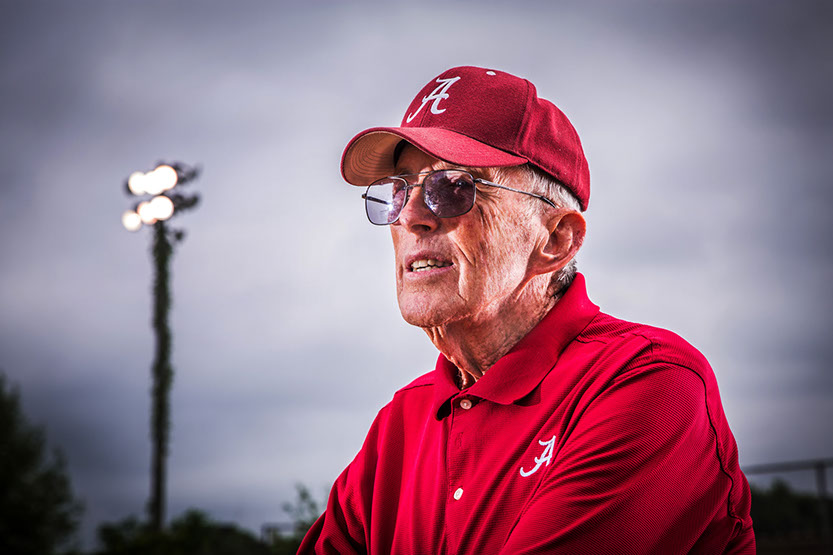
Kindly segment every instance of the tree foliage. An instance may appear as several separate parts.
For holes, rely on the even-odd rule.
[[[294,503],[284,503],[282,508],[291,518],[293,525],[293,535],[301,540],[317,519],[323,513],[323,506],[319,504],[305,485],[298,483],[296,486],[296,499]]]
[[[296,498],[294,503],[287,502],[282,505],[283,511],[290,517],[292,525],[292,532],[287,535],[276,535],[269,539],[274,555],[288,555],[296,553],[305,535],[323,510],[324,503],[319,503],[305,485],[298,483],[296,487]]]
[[[272,555],[269,546],[259,540],[250,533],[231,524],[212,522],[205,513],[192,509],[172,521],[168,528],[157,532],[149,523],[141,523],[132,517],[114,524],[106,524],[99,527],[99,541],[102,546],[96,555],[143,555],[151,553],[157,555]]]
[[[21,409],[18,390],[8,386],[4,375],[0,372],[0,553],[23,555],[30,554],[44,555],[66,551],[74,538],[82,507],[73,495],[63,456],[59,450],[48,451],[43,429],[28,422]]]
[[[250,532],[232,524],[213,521],[202,511],[191,509],[172,521],[168,527],[158,530],[149,522],[141,522],[133,516],[115,523],[101,525],[98,530],[100,548],[94,555],[143,555],[151,553],[155,555],[288,555],[295,554],[306,532],[320,513],[320,505],[305,486],[298,484],[296,488],[296,499],[294,503],[285,503],[282,508],[291,518],[292,533],[285,535],[276,534],[264,539],[257,538]]]
[[[793,541],[820,540],[822,536],[820,501],[817,495],[793,491],[785,481],[776,479],[768,490],[751,485],[753,526],[759,543]],[[825,500],[828,515],[833,514],[833,503],[829,497]]]

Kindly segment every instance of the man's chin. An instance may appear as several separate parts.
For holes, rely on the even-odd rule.
[[[459,318],[462,311],[458,308],[456,308],[446,301],[439,300],[410,298],[404,299],[400,298],[399,303],[400,311],[403,318],[406,322],[412,325],[423,328],[434,328],[448,323]]]

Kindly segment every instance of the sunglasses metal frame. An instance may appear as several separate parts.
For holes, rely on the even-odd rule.
[[[474,177],[469,171],[450,168],[412,174],[403,174],[385,177],[377,180],[370,184],[362,197],[365,201],[367,218],[372,224],[381,226],[390,225],[398,221],[402,210],[407,204],[411,190],[423,186],[425,178],[419,183],[412,184],[407,181],[406,177],[427,176],[438,173],[451,172],[456,172],[468,175],[472,179],[474,189],[471,206],[463,212],[454,216],[441,216],[435,213],[433,209],[425,203],[428,210],[438,218],[449,218],[461,216],[469,212],[473,207],[476,201],[477,187],[478,183],[486,186],[493,187],[527,195],[541,200],[554,208],[558,208],[555,202],[545,196],[530,192],[517,189],[496,183],[480,178]],[[371,187],[375,186],[378,182],[387,179],[398,179],[404,182],[405,186],[405,198],[399,211],[391,222],[385,223],[377,223],[372,220],[367,209],[368,203],[372,201],[389,204],[383,200],[368,196]]]

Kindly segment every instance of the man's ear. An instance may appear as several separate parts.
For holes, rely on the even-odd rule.
[[[586,230],[586,222],[583,216],[578,211],[560,211],[552,214],[544,222],[548,233],[537,246],[531,257],[528,277],[556,272],[562,269],[577,253],[582,246]]]

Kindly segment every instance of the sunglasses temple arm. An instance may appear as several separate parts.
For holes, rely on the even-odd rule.
[[[364,194],[362,194],[362,198],[366,200],[382,204],[389,205],[392,203]]]
[[[535,193],[520,190],[505,186],[492,182],[481,179],[475,180],[486,185],[519,193],[528,195],[539,199],[545,202],[554,208],[557,208],[556,204],[553,201],[546,197]]]

